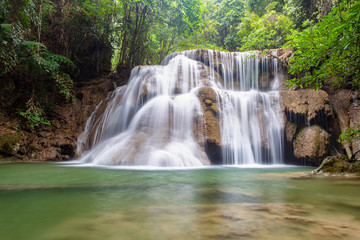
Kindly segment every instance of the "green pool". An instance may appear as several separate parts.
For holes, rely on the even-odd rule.
[[[157,239],[296,239],[359,239],[360,233],[360,178],[346,178],[304,177],[302,173],[312,169],[297,167],[252,168],[241,168],[220,166],[201,169],[183,170],[105,169],[53,163],[0,164],[0,240],[46,240],[141,239]]]

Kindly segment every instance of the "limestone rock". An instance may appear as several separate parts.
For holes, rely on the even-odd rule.
[[[338,119],[340,130],[342,132],[349,128],[349,120],[348,109],[350,108],[351,104],[350,98],[351,94],[351,90],[341,90],[330,96],[330,98],[331,104]]]
[[[295,157],[299,159],[301,158],[308,159],[310,163],[317,165],[321,164],[320,163],[319,159],[324,157],[328,154],[329,140],[329,134],[318,126],[314,124],[314,126],[307,127],[301,130],[298,134],[293,144],[294,148],[294,153]]]
[[[288,142],[293,142],[293,141],[295,138],[296,131],[297,127],[296,124],[288,122],[286,124],[285,130],[286,138]]]
[[[288,121],[298,124],[303,124],[307,123],[311,125],[317,124],[321,124],[326,129],[326,121],[333,116],[332,109],[330,105],[329,98],[328,94],[324,90],[315,91],[311,89],[300,89],[302,90],[280,92],[281,97],[282,99],[283,109],[286,115]]]
[[[194,50],[195,58],[195,60],[199,61],[209,66],[210,62],[212,62],[214,69],[221,69],[221,65],[222,65],[220,53],[219,51],[213,51],[213,59],[210,59],[210,56],[207,49],[196,49],[198,50]]]
[[[217,105],[217,95],[215,91],[210,87],[203,87],[198,90],[197,95],[200,101],[204,114],[204,124],[203,135],[206,136],[205,149],[208,156],[212,163],[219,163],[221,160],[221,140],[219,120]]]
[[[359,93],[355,91],[347,90],[342,89],[336,92],[332,95],[330,97],[331,104],[334,110],[338,126],[338,129],[336,133],[336,138],[343,132],[350,128],[356,126],[354,125],[360,124],[360,109],[359,102],[358,97],[359,99]],[[346,143],[342,146],[345,150],[348,157],[360,150],[360,141],[353,140],[351,143]],[[356,157],[357,160],[360,160],[359,153]]]

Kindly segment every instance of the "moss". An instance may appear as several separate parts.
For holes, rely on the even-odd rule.
[[[24,135],[20,132],[16,132],[12,133],[4,133],[0,134],[0,152],[6,154],[12,155],[17,153],[23,141]]]
[[[349,172],[352,173],[359,175],[360,175],[360,161],[355,161],[357,162],[352,163],[350,167]]]
[[[213,102],[209,99],[205,99],[205,104],[208,105],[212,105]]]
[[[299,138],[303,133],[305,131],[305,127],[303,128],[296,133],[296,135],[295,140]]]
[[[296,129],[297,128],[297,124],[292,122],[289,122],[290,125]]]
[[[340,155],[336,156],[330,156],[324,159],[320,166],[315,170],[311,173],[314,174],[324,173],[337,174],[351,174],[360,175],[360,162],[358,161],[357,161],[353,163],[349,162],[349,159],[344,155]]]
[[[320,136],[316,135],[315,134],[314,141],[315,155],[317,156],[319,155],[320,145],[319,141],[319,137]]]
[[[216,105],[214,104],[212,104],[211,109],[213,112],[217,114],[219,111]]]

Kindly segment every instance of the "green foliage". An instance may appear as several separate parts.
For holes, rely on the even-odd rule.
[[[303,22],[307,20],[307,17],[302,1],[296,0],[286,0],[283,8],[283,12],[286,16],[290,18],[292,22],[294,22],[296,28],[301,29],[303,29]]]
[[[241,22],[238,27],[238,38],[242,45],[240,50],[257,50],[277,48],[286,42],[286,38],[291,32],[293,28],[293,24],[291,20],[283,14],[277,13],[272,9],[277,6],[276,1],[267,7],[267,13],[261,17],[254,13],[246,12],[244,17],[241,20]]]
[[[11,40],[12,42],[11,35],[11,24],[1,24],[0,27],[0,76],[2,76],[6,74],[12,70],[17,64],[18,61],[15,50],[11,46]]]
[[[58,89],[60,94],[61,94],[69,101],[73,99],[74,93],[73,88],[72,90],[73,83],[70,77],[66,74],[62,72],[60,68],[61,64],[68,64],[74,66],[73,62],[66,57],[49,52],[44,44],[35,42],[25,41],[19,44],[19,49],[18,53],[19,57],[19,61],[22,66],[22,68],[26,70],[31,78],[42,78],[49,79],[53,80]]]
[[[43,17],[54,12],[55,4],[49,0],[35,1],[27,0],[21,1],[4,1],[0,5],[5,7],[0,13],[0,78],[1,84],[9,80],[14,84],[17,92],[8,94],[13,94],[18,97],[14,102],[19,106],[25,106],[18,113],[27,120],[30,126],[34,127],[40,124],[50,124],[46,117],[45,109],[49,106],[49,96],[56,92],[64,96],[70,102],[74,97],[73,82],[69,75],[62,70],[65,68],[74,67],[74,63],[66,57],[54,53],[48,50],[44,43],[39,42],[44,24]]]
[[[45,117],[43,116],[44,114],[44,110],[40,108],[37,108],[32,110],[28,109],[24,111],[19,111],[19,114],[25,118],[28,122],[27,122],[30,127],[33,128],[39,126],[40,124],[51,125],[50,121]]]
[[[231,51],[235,50],[239,44],[236,37],[237,32],[236,27],[239,23],[244,14],[245,10],[245,1],[233,0],[226,0],[222,1],[218,0],[219,1],[213,1],[216,3],[216,7],[213,12],[213,19],[217,21],[217,32],[219,33],[218,38],[215,42],[221,47],[227,49]]]
[[[291,65],[289,72],[297,77],[288,81],[288,86],[312,87],[314,89],[320,89],[325,83],[330,84],[336,87],[349,87],[360,90],[360,1],[350,1],[347,3],[342,3],[338,6],[334,7],[330,14],[326,15],[322,21],[306,29],[300,33],[296,33],[290,37],[286,47],[290,47],[294,49],[295,56],[290,60]]]
[[[116,47],[116,57],[112,62],[118,61],[118,66],[124,68],[130,69],[136,65],[147,64],[155,64],[159,63],[161,59],[171,52],[183,36],[187,36],[194,35],[200,28],[203,11],[203,5],[201,0],[177,0],[173,1],[167,0],[156,1],[152,0],[144,0],[140,1],[121,1],[121,14],[117,15],[115,26],[119,26],[114,33],[113,43]]]
[[[353,127],[348,129],[342,133],[339,137],[337,141],[341,143],[342,144],[351,143],[352,141],[356,141],[360,140],[360,125],[358,124]]]
[[[253,12],[261,16],[264,15],[269,8],[270,7],[272,11],[273,10],[276,8],[277,12],[278,10],[279,12],[281,7],[277,0],[244,0],[247,9],[246,10],[250,12]]]

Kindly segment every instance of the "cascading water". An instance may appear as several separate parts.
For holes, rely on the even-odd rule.
[[[102,165],[134,165],[179,167],[208,165],[212,162],[227,164],[244,164],[283,163],[283,119],[278,91],[277,62],[276,58],[262,59],[257,52],[229,53],[207,50],[191,50],[168,55],[163,61],[161,66],[145,66],[133,68],[128,86],[119,87],[109,96],[107,100],[99,105],[86,124],[85,130],[78,140],[78,151],[83,154],[79,161]],[[205,107],[212,108],[211,117],[216,120],[219,137],[212,146],[221,150],[217,160],[210,156],[208,133],[210,126]],[[203,88],[208,88],[215,93],[214,103],[207,98],[200,99],[199,95],[204,93]]]

